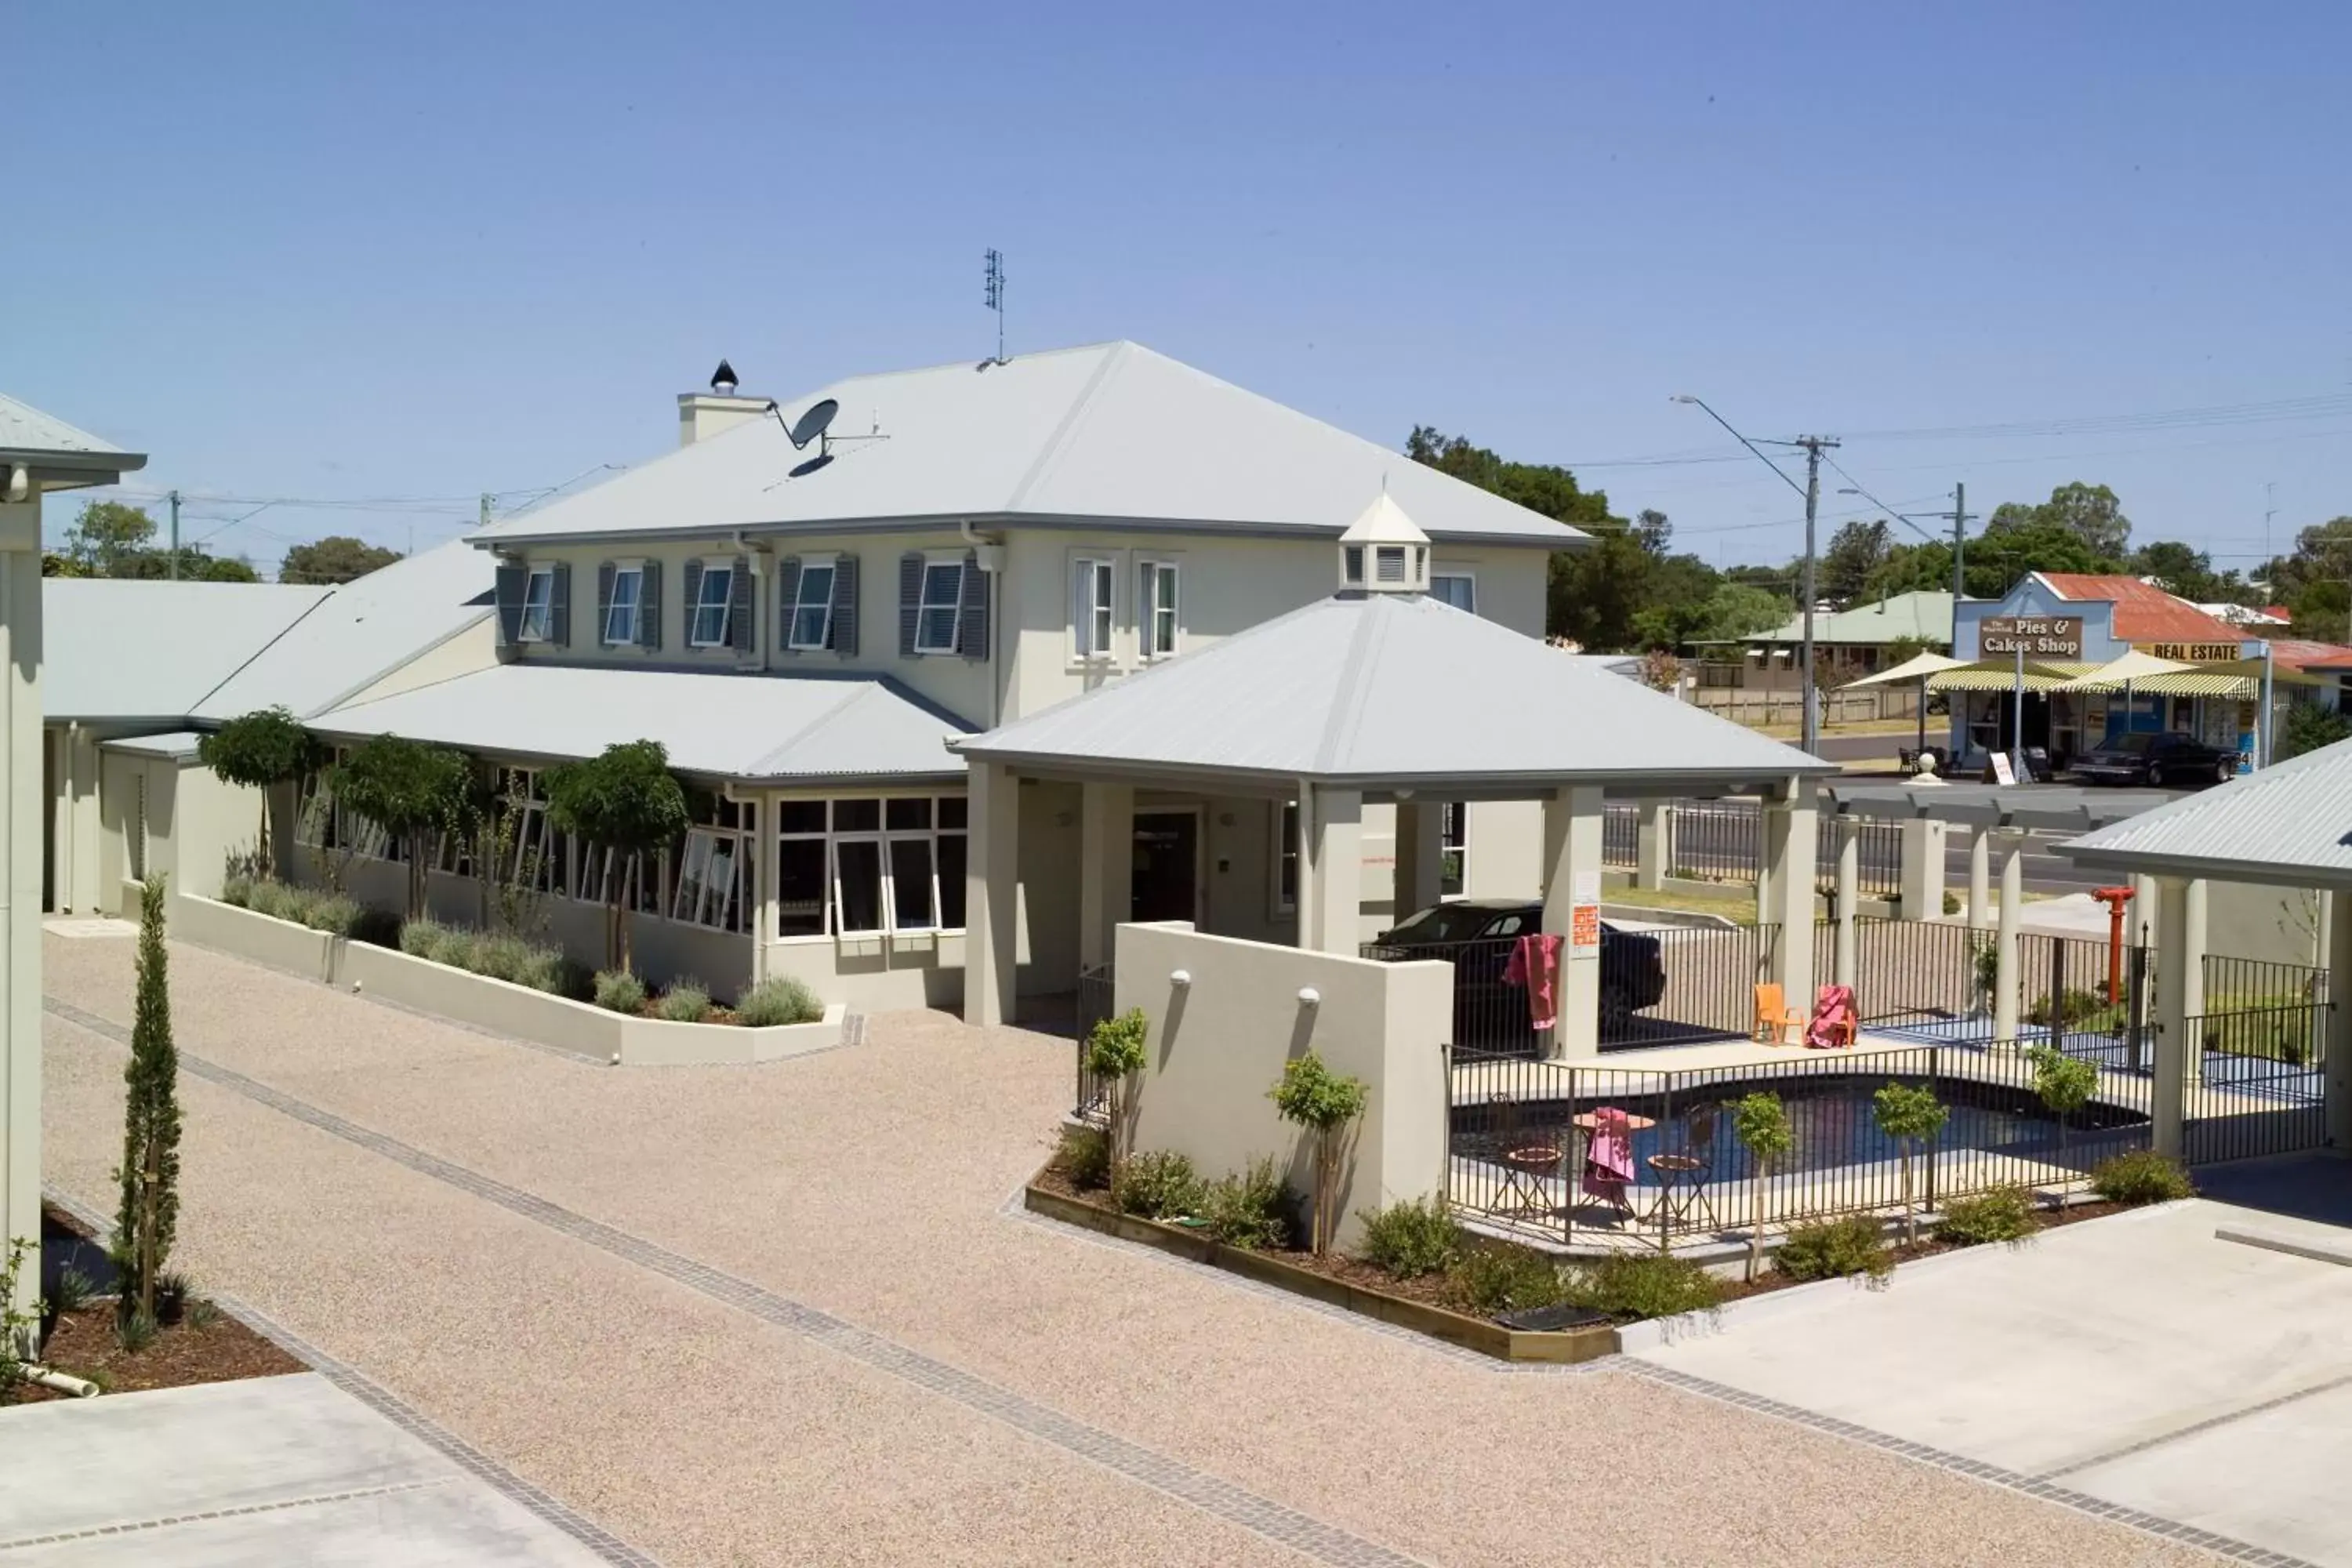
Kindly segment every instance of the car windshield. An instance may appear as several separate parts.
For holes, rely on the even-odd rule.
[[[1423,942],[1465,941],[1477,936],[1496,912],[1491,909],[1470,908],[1454,904],[1442,904],[1423,910],[1395,929],[1391,935],[1398,940]]]

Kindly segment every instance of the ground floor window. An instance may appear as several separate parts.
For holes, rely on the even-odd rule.
[[[780,802],[777,854],[778,926],[781,936],[905,934],[961,930],[965,914],[964,876],[968,861],[968,805],[963,796],[891,796]]]
[[[1441,861],[1440,897],[1456,898],[1464,895],[1466,886],[1467,844],[1467,812],[1465,804],[1457,801],[1443,803],[1441,812]]]

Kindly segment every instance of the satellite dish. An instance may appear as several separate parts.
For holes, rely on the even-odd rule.
[[[720,395],[732,395],[737,389],[739,379],[729,362],[722,358],[712,376],[709,384],[712,392]]]
[[[812,405],[788,428],[788,437],[796,449],[802,448],[824,435],[839,410],[837,399],[825,398]]]

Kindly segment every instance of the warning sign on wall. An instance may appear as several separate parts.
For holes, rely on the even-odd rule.
[[[1597,949],[1601,943],[1601,913],[1598,904],[1576,904],[1571,908],[1571,922],[1570,945],[1577,949]]]

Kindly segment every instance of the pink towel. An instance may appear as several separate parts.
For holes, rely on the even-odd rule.
[[[1503,984],[1528,989],[1531,1026],[1538,1030],[1552,1028],[1556,1024],[1558,963],[1561,939],[1557,933],[1538,932],[1522,935],[1515,941],[1502,976]]]
[[[1630,1129],[1625,1110],[1613,1107],[1601,1107],[1595,1113],[1595,1126],[1588,1141],[1581,1179],[1583,1192],[1618,1205],[1624,1205],[1627,1186],[1634,1180]]]
[[[1830,1048],[1843,1045],[1846,1026],[1855,1017],[1853,988],[1839,984],[1820,987],[1813,1015],[1808,1026],[1806,1042],[1809,1047]]]

